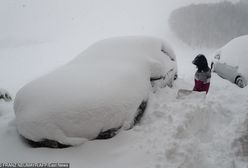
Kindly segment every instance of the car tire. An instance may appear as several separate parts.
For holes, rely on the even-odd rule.
[[[245,86],[245,82],[242,76],[238,76],[237,78],[236,76],[235,84],[241,88],[244,88]]]
[[[118,133],[121,128],[121,126],[117,128],[113,128],[99,133],[99,135],[94,139],[101,139],[99,140],[104,139],[108,139],[113,137]]]
[[[23,141],[25,143],[34,148],[39,148],[43,147],[44,149],[44,147],[51,148],[67,148],[72,146],[70,145],[60,143],[59,142],[54,140],[44,139],[40,141],[35,141],[28,139],[23,136],[21,136],[21,138]]]

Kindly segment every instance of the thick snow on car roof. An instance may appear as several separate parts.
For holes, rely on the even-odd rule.
[[[228,43],[222,48],[221,49],[221,60],[225,62],[230,65],[234,66],[238,66],[240,71],[247,74],[248,72],[247,64],[248,62],[248,35],[244,36],[241,36],[232,40]]]
[[[136,111],[143,100],[148,98],[150,83],[150,77],[155,76],[161,76],[164,72],[164,62],[162,58],[166,56],[161,52],[162,41],[155,38],[145,37],[123,37],[104,40],[94,44],[69,63],[46,75],[24,86],[18,93],[15,100],[15,108],[17,128],[20,134],[34,141],[39,141],[43,139],[48,139],[55,140],[61,143],[66,144],[74,145],[82,143],[87,140],[95,138],[101,131],[119,127],[123,125],[130,125],[133,120]]]

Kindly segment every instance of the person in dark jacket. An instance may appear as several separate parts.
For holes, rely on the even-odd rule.
[[[192,63],[197,66],[197,70],[195,74],[195,85],[193,89],[194,91],[205,92],[206,92],[207,95],[210,86],[211,70],[208,65],[208,63],[206,57],[202,54],[200,54],[196,56]]]

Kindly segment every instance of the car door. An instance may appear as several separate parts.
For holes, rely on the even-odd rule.
[[[235,79],[238,73],[238,66],[233,66],[226,63],[222,63],[224,64],[223,67],[224,73],[223,71],[223,76],[226,80],[227,79],[232,82],[235,82]]]
[[[219,64],[218,67],[219,67],[218,71],[220,76],[232,82],[234,82],[236,77],[238,73],[238,67],[236,66],[232,66],[224,62],[225,63],[217,63]]]
[[[221,53],[221,51],[218,51],[214,58],[215,61],[214,70],[218,75],[226,79],[232,81],[230,82],[234,82],[236,77],[238,73],[238,67],[236,66],[232,66],[224,61],[223,57]]]

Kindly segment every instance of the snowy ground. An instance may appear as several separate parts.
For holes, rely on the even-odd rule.
[[[68,11],[61,17],[63,6],[73,9],[73,5],[63,1],[56,16],[51,13],[55,9],[56,3],[46,8],[47,1],[40,1],[36,4],[29,1],[4,1],[7,5],[12,4],[17,14],[11,13],[3,23],[6,27],[0,33],[0,77],[1,88],[5,88],[14,96],[23,85],[37,77],[48,72],[70,60],[93,42],[106,37],[120,35],[138,35],[142,34],[166,37],[176,51],[178,63],[179,77],[173,88],[166,88],[150,95],[149,105],[141,124],[128,131],[122,131],[112,139],[91,141],[79,146],[63,149],[33,148],[26,145],[17,134],[14,121],[13,103],[0,102],[0,163],[13,162],[68,162],[73,167],[102,168],[123,168],[209,168],[248,168],[248,158],[243,156],[237,140],[246,132],[248,103],[248,88],[241,89],[213,74],[209,93],[206,98],[193,96],[186,99],[176,99],[176,93],[179,88],[191,89],[193,85],[193,76],[195,69],[191,62],[196,54],[203,52],[210,58],[212,50],[191,49],[174,40],[172,33],[167,33],[166,24],[160,21],[166,19],[171,7],[166,5],[164,0],[151,1],[154,6],[153,10],[149,10],[150,1],[146,1],[137,13],[137,7],[132,7],[130,12],[130,6],[122,1],[122,5],[110,0],[113,5],[100,5],[91,12],[108,12],[107,22],[103,22],[104,17],[96,14],[88,18],[74,18],[70,16],[80,14],[80,7]],[[47,11],[51,19],[59,19],[58,26],[53,22],[45,22],[46,27],[42,27],[43,23],[39,22]],[[111,25],[115,19],[110,8],[123,17],[113,25]],[[184,5],[190,2],[185,0],[177,0],[171,5],[175,8],[176,4]],[[6,6],[0,5],[1,17],[5,17],[4,12],[10,12]],[[34,18],[30,14],[32,7],[42,7],[34,13]],[[29,24],[23,23],[27,17],[36,21]],[[20,20],[9,28],[16,16]],[[71,29],[63,24],[73,24],[75,29]],[[131,24],[128,21],[131,17],[136,24]],[[76,27],[82,20],[86,23]],[[22,15],[25,8],[29,11]],[[41,9],[50,9],[43,13]],[[144,18],[138,25],[139,18]],[[66,30],[73,32],[72,36]],[[45,31],[39,35],[41,29]],[[136,13],[134,18],[131,13]],[[87,7],[92,6],[88,2]],[[69,19],[63,22],[64,18]],[[70,18],[74,21],[69,22]],[[40,11],[41,15],[37,15]]]
[[[189,97],[186,99],[176,99],[176,93],[179,88],[191,89],[193,86],[193,73],[195,69],[191,62],[195,52],[199,52],[199,50],[192,51],[182,47],[177,53],[179,66],[179,78],[172,89],[170,88],[161,89],[156,93],[150,95],[150,100],[148,108],[141,124],[128,131],[122,131],[114,138],[107,140],[102,140],[90,141],[80,146],[64,149],[31,148],[24,143],[17,134],[14,121],[13,103],[0,102],[0,145],[1,153],[0,162],[69,162],[72,167],[135,167],[159,168],[166,167],[173,168],[179,167],[188,168],[197,167],[210,168],[215,167],[224,168],[243,167],[247,166],[246,158],[235,155],[241,151],[237,144],[235,147],[235,140],[241,136],[244,130],[244,123],[246,118],[248,107],[248,88],[241,89],[227,81],[222,79],[213,73],[210,92],[205,99],[202,95]],[[14,83],[14,81],[18,82],[22,81],[10,78],[9,84],[13,95],[21,83]],[[59,63],[54,63],[53,68],[70,58],[65,58]],[[44,73],[38,71],[34,74],[30,74],[31,77]],[[42,62],[42,56],[33,62]],[[25,66],[25,61],[19,63]],[[13,70],[9,73],[18,73]],[[18,79],[18,75],[12,75]],[[49,70],[50,66],[45,69]],[[29,46],[33,49],[35,47]]]

